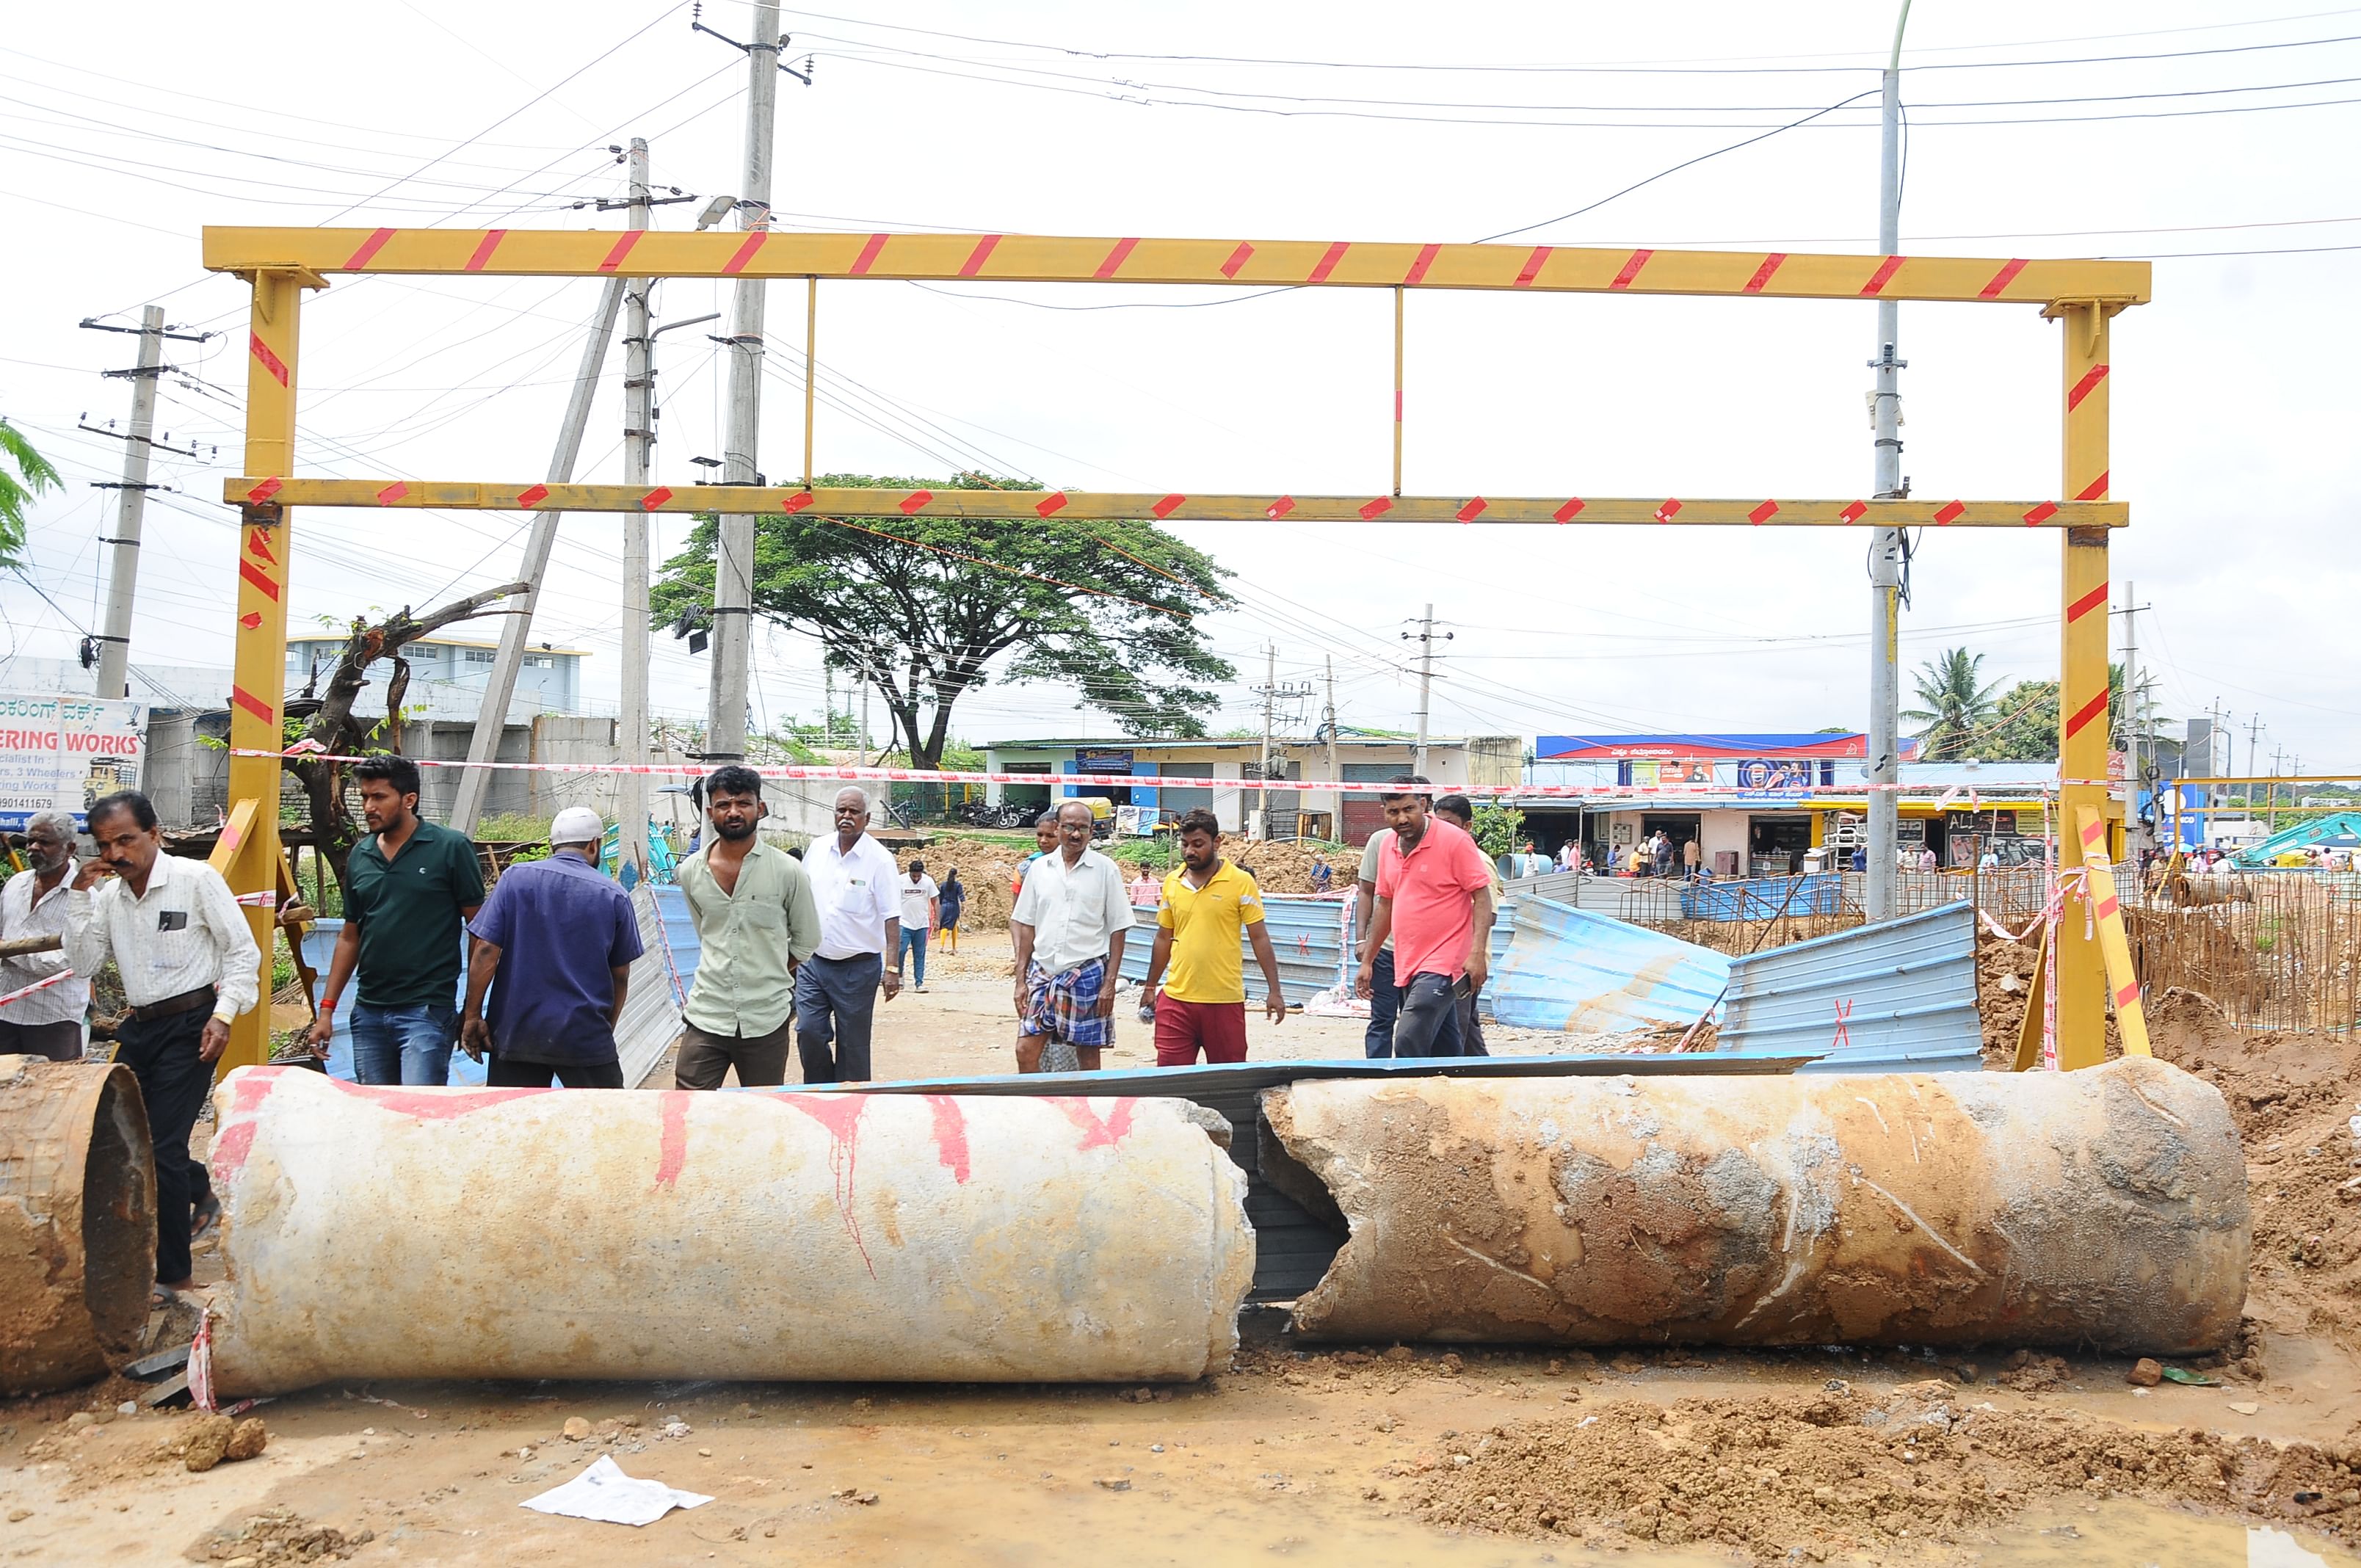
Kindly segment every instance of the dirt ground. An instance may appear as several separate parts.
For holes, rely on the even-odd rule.
[[[2129,1362],[2103,1357],[1849,1351],[1575,1354],[1433,1347],[1250,1345],[1228,1373],[1170,1389],[875,1386],[333,1384],[259,1407],[272,1440],[261,1456],[193,1475],[176,1453],[195,1417],[112,1413],[138,1387],[122,1382],[0,1407],[0,1553],[11,1561],[522,1564],[824,1562],[1039,1565],[1276,1561],[1331,1565],[1805,1563],[2168,1565],[2361,1562],[2361,1045],[2338,1036],[2237,1036],[2191,1003],[2153,1020],[2158,1052],[2221,1087],[2246,1142],[2256,1233],[2247,1324],[2228,1354],[2171,1364],[2213,1386],[2133,1385]],[[878,1044],[879,1072],[915,1077],[999,1069],[1008,1036],[1005,940],[931,963],[928,991],[894,1003]],[[518,1506],[606,1453],[626,1470],[716,1498],[642,1530],[544,1517]],[[1256,1056],[1313,1057],[1357,1050],[1358,1023],[1298,1017],[1251,1025]],[[1117,1065],[1150,1059],[1136,1030]]]

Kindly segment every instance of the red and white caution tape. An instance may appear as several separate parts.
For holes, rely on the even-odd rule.
[[[1103,787],[1176,787],[1304,793],[1470,795],[1560,798],[1617,798],[1642,795],[1694,797],[1740,795],[1749,799],[1801,798],[1816,795],[1958,792],[1958,785],[1851,783],[1768,790],[1725,784],[1556,784],[1476,785],[1449,783],[1400,786],[1383,782],[1262,779],[1174,774],[1043,773],[975,770],[925,770],[835,765],[749,765],[763,778],[829,783],[928,783],[956,784],[1090,785]],[[593,774],[629,774],[697,779],[714,771],[705,765],[483,762],[412,758],[420,768],[479,768],[500,771]],[[366,760],[361,756],[275,751],[264,749],[232,749],[231,755],[354,763]],[[2106,780],[2051,780],[2012,786],[2026,794],[2048,795],[2064,784],[2109,787]]]
[[[14,991],[0,995],[0,1007],[14,1003],[73,977],[73,970],[61,970]]]

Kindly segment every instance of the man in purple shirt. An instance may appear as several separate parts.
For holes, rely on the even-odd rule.
[[[630,966],[643,949],[631,897],[596,864],[604,826],[596,811],[576,806],[558,813],[552,824],[549,859],[511,866],[468,925],[473,939],[463,1014],[462,1046],[472,1058],[491,1052],[486,1080],[492,1087],[548,1088],[554,1079],[567,1088],[623,1088],[614,1028],[625,1002]]]

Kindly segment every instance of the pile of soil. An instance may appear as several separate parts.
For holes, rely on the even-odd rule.
[[[939,883],[949,869],[956,867],[969,894],[961,916],[962,930],[1005,930],[1014,900],[1011,885],[1018,869],[1032,851],[1030,844],[1013,836],[987,837],[941,832],[925,850],[897,854],[897,862],[906,865],[914,855],[927,862],[928,873]]]
[[[2361,1523],[2361,1449],[2231,1438],[2187,1428],[2166,1431],[2130,1429],[2076,1414],[1980,1409],[1940,1380],[1904,1386],[1881,1398],[1865,1396],[1836,1379],[1818,1394],[1684,1399],[1666,1407],[1634,1399],[1582,1408],[1582,1413],[1456,1434],[1409,1466],[1400,1499],[1429,1523],[1580,1540],[1594,1546],[1710,1544],[1769,1563],[1955,1541],[2049,1497],[2127,1495],[2174,1507],[2189,1502],[2348,1537]]]
[[[2361,1348],[2361,1151],[2350,1122],[2361,1110],[2361,1045],[2347,1036],[2316,1033],[2251,1034],[2229,1027],[2197,1003],[2170,1005],[2150,1022],[2156,1054],[2209,1080],[2223,1091],[2246,1151],[2254,1239],[2249,1311],[2288,1332],[2326,1334],[2351,1348]]]
[[[1982,1025],[1982,1055],[1988,1068],[2007,1071],[2013,1066],[2020,1027],[2030,999],[2037,968],[2038,936],[2025,944],[2013,943],[1986,931],[1977,933],[1976,958],[1978,996]]]
[[[1258,842],[1225,839],[1223,851],[1233,862],[1252,872],[1264,893],[1307,895],[1316,892],[1312,872],[1314,864],[1326,863],[1332,877],[1328,892],[1334,894],[1350,894],[1357,878],[1361,851],[1351,850],[1314,850],[1290,840]]]

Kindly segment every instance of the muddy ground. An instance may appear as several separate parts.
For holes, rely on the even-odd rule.
[[[1270,1562],[1323,1564],[1811,1562],[2161,1564],[2347,1563],[2361,1510],[2361,1158],[2349,1121],[2361,1107],[2361,1048],[2340,1036],[2237,1036],[2192,1005],[2155,1020],[2159,1053],[2221,1086],[2246,1142],[2257,1230],[2247,1329],[2225,1354],[2172,1364],[2214,1384],[2135,1386],[2124,1359],[1905,1352],[1640,1352],[1602,1356],[1434,1347],[1251,1345],[1224,1375],[1169,1389],[881,1386],[335,1384],[261,1406],[272,1440],[261,1456],[192,1474],[176,1450],[194,1431],[189,1414],[113,1414],[138,1388],[122,1381],[0,1409],[0,1557],[38,1563],[734,1563],[800,1562],[1048,1564]],[[1007,1046],[1005,946],[978,941],[895,1004],[877,1050],[880,1073],[910,1076],[997,1070]],[[716,1501],[642,1530],[544,1517],[518,1506],[600,1455]],[[1359,1038],[1355,1022],[1298,1018],[1252,1025],[1256,1056],[1345,1055]],[[1137,1031],[1116,1063],[1150,1060]]]

